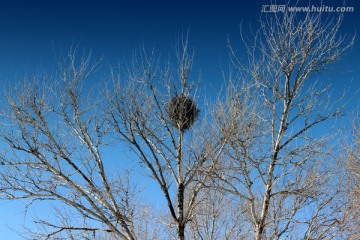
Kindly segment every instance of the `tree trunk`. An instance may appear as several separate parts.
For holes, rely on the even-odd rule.
[[[182,154],[183,136],[184,132],[179,128],[179,140],[178,157],[177,161],[178,167],[178,193],[177,191],[178,209],[177,227],[178,235],[178,240],[184,240],[185,238],[185,233],[184,212],[184,195],[185,187],[183,182],[182,171]]]
[[[280,141],[278,139],[277,143],[274,155],[273,155],[271,163],[268,172],[268,183],[267,183],[264,197],[262,206],[262,210],[260,218],[256,228],[255,235],[255,239],[257,240],[261,240],[264,230],[265,226],[265,222],[268,212],[271,195],[273,181],[273,177],[274,171],[279,149],[279,143]]]
[[[182,183],[180,183],[178,189],[178,240],[184,240],[185,238],[185,233],[184,214],[184,184]]]
[[[185,240],[185,225],[183,224],[179,224],[178,227],[178,240]]]

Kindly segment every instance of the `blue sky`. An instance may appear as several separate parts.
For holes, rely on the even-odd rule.
[[[53,0],[43,1],[14,0],[0,3],[0,82],[2,86],[22,78],[25,73],[48,71],[55,71],[55,61],[54,52],[63,53],[67,51],[71,45],[78,45],[92,50],[95,57],[104,56],[106,61],[115,64],[119,61],[124,62],[129,59],[134,50],[142,44],[150,48],[154,47],[157,52],[166,56],[172,52],[172,44],[182,30],[189,31],[190,44],[195,48],[194,74],[202,73],[202,84],[214,90],[222,84],[221,68],[227,69],[228,51],[226,42],[228,37],[237,45],[241,47],[239,33],[241,23],[245,30],[251,28],[256,29],[263,5],[270,5],[272,0],[236,1],[208,1],[198,2],[185,0],[176,2],[168,1],[121,1],[91,0],[83,1]],[[341,86],[352,79],[352,90],[360,87],[360,45],[358,39],[354,46],[332,70],[345,73],[330,76],[335,85]],[[5,225],[17,228],[23,221],[21,204],[7,203],[0,203],[0,240],[19,239]],[[356,0],[347,0],[347,5],[355,7],[355,13],[345,13],[344,23],[342,33],[354,34],[360,32],[360,2]],[[342,6],[342,0],[322,0],[323,4],[329,6]],[[319,7],[321,0],[311,0],[311,4]],[[299,5],[306,5],[309,1],[300,0]]]
[[[21,75],[25,67],[30,72],[34,67],[48,69],[48,64],[54,60],[53,50],[67,49],[74,43],[92,49],[95,56],[104,56],[106,60],[113,62],[128,59],[133,51],[143,43],[149,47],[154,46],[157,51],[166,54],[172,51],[172,43],[180,31],[189,29],[191,43],[196,49],[197,58],[196,62],[201,69],[214,64],[219,68],[219,59],[227,55],[226,46],[227,35],[237,36],[239,31],[239,25],[241,21],[248,21],[255,22],[260,12],[260,4],[240,4],[235,1],[216,3],[193,3],[182,1],[175,3],[168,1],[159,2],[153,1],[89,1],[16,1],[0,6],[0,27],[1,31],[0,50],[0,63],[5,72],[1,70],[0,74],[10,78],[15,74]]]

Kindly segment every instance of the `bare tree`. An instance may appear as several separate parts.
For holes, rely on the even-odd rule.
[[[348,228],[349,234],[349,239],[358,239],[360,236],[360,187],[360,136],[359,115],[355,114],[352,120],[352,127],[349,134],[350,138],[344,138],[343,145],[345,150],[341,157],[343,159],[347,159],[346,165],[348,179],[347,184],[348,195],[347,198],[350,204],[348,211],[349,211],[349,218],[353,219],[353,220]]]
[[[328,134],[332,121],[340,115],[342,105],[330,98],[330,85],[322,83],[318,75],[339,58],[353,42],[338,35],[342,18],[323,20],[321,15],[308,13],[303,18],[290,13],[276,14],[262,20],[254,41],[250,43],[244,39],[247,61],[239,58],[235,50],[230,47],[232,60],[239,71],[228,78],[225,96],[211,106],[211,115],[205,110],[206,104],[199,104],[197,82],[192,80],[193,55],[189,53],[187,38],[181,40],[176,49],[177,64],[175,70],[169,62],[162,69],[160,60],[141,51],[128,66],[127,72],[111,70],[112,83],[110,87],[94,88],[89,83],[99,66],[98,62],[92,63],[88,54],[77,61],[74,50],[59,63],[60,75],[50,84],[39,78],[33,79],[8,96],[8,106],[2,113],[0,137],[9,147],[1,154],[0,196],[7,199],[28,199],[32,201],[55,202],[54,221],[47,219],[36,220],[43,228],[32,235],[37,239],[183,239],[187,236],[196,239],[331,239],[348,236],[347,227],[353,215],[347,210],[353,206],[347,201],[345,170],[338,162],[338,149],[332,143],[335,136]],[[121,169],[113,170],[114,162],[123,160],[104,154],[113,146],[120,143],[137,155],[136,159],[161,190],[168,212],[159,214],[148,204],[141,204],[131,176]]]
[[[260,23],[260,30],[254,34],[254,41],[250,42],[243,37],[246,53],[245,60],[230,46],[233,63],[239,70],[238,76],[231,77],[226,99],[218,104],[217,114],[213,118],[219,127],[219,131],[228,141],[222,160],[218,162],[217,168],[214,173],[212,186],[238,196],[238,200],[247,204],[246,222],[251,224],[255,239],[333,239],[343,233],[346,222],[343,186],[345,182],[338,165],[335,160],[336,150],[331,144],[332,137],[328,132],[332,118],[336,118],[341,112],[341,105],[331,99],[329,92],[330,84],[320,82],[319,74],[325,70],[328,65],[338,60],[341,54],[353,44],[353,38],[348,41],[338,34],[341,25],[342,17],[334,19],[330,18],[323,19],[323,15],[309,13],[302,17],[292,13],[281,13],[264,16]]]
[[[196,215],[199,194],[207,177],[199,175],[200,170],[211,170],[214,162],[220,155],[224,147],[224,142],[209,140],[209,129],[206,124],[206,120],[202,121],[198,120],[199,110],[196,101],[196,83],[190,80],[193,57],[188,51],[187,38],[182,40],[176,49],[177,69],[172,71],[171,66],[160,69],[154,55],[147,56],[144,51],[135,59],[127,74],[128,84],[123,87],[121,79],[114,74],[115,90],[113,95],[109,99],[113,106],[111,113],[111,119],[112,127],[121,141],[126,142],[131,149],[136,153],[143,166],[149,170],[151,176],[159,186],[165,198],[172,221],[164,224],[176,229],[172,237],[179,239],[185,239],[186,226]]]
[[[58,220],[53,221],[46,219],[36,221],[45,229],[34,233],[35,239],[77,239],[88,235],[94,238],[98,235],[115,237],[119,239],[136,239],[133,223],[136,212],[133,204],[136,193],[124,171],[119,171],[115,174],[105,170],[111,164],[104,159],[104,148],[111,144],[108,137],[109,127],[106,118],[106,104],[99,96],[98,89],[89,90],[88,82],[99,67],[99,62],[92,63],[90,54],[86,54],[80,59],[75,59],[76,49],[73,49],[59,64],[60,73],[57,79],[43,79],[36,77],[27,81],[12,94],[8,94],[8,108],[3,109],[0,137],[10,147],[1,157],[2,164],[0,174],[1,197],[9,199],[28,199],[32,202],[40,201],[62,203],[62,207],[66,206],[70,209],[57,209],[54,215]]]
[[[360,134],[359,117],[356,117],[353,122],[352,141],[353,148],[348,150],[350,150],[348,157],[349,159],[348,166],[353,175],[356,180],[356,181],[360,181]],[[354,190],[355,196],[359,197],[360,195],[360,191],[359,184],[354,185],[356,186]],[[359,198],[355,200],[359,201]],[[359,204],[359,202],[356,203]]]
[[[77,60],[75,50],[70,51],[67,57],[58,61],[60,72],[58,78],[49,80],[37,78],[29,80],[13,93],[8,95],[8,107],[3,111],[0,137],[8,146],[8,150],[1,156],[2,166],[0,173],[1,189],[1,197],[8,199],[28,199],[33,202],[55,202],[54,221],[40,219],[36,220],[43,230],[31,233],[35,239],[64,238],[86,238],[147,239],[162,239],[167,233],[178,239],[185,239],[186,227],[189,222],[193,223],[199,207],[200,195],[208,176],[200,173],[210,171],[223,150],[226,142],[211,138],[211,130],[207,124],[207,117],[200,121],[196,95],[197,83],[190,80],[193,57],[188,51],[187,37],[179,45],[176,52],[178,66],[174,73],[168,64],[162,71],[152,54],[149,58],[143,50],[138,58],[134,59],[123,80],[115,71],[111,70],[112,84],[107,87],[94,85],[89,83],[100,66],[99,62],[91,63],[90,53]],[[111,171],[115,162],[124,160],[107,158],[105,153],[113,147],[124,143],[136,153],[142,165],[149,170],[150,175],[159,186],[165,198],[171,220],[156,221],[161,214],[157,214],[149,205],[140,204],[137,191],[132,184],[131,177],[122,170]],[[68,210],[61,210],[59,206],[68,206]]]

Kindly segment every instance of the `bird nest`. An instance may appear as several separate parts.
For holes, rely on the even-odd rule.
[[[200,111],[199,110],[196,106],[194,101],[191,99],[187,97],[183,96],[178,96],[173,98],[172,98],[168,104],[167,109],[171,122],[172,126],[179,129],[179,131],[183,132],[189,129],[196,120],[198,117]]]

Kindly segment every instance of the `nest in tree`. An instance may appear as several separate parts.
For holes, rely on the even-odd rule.
[[[182,133],[183,132],[189,129],[196,120],[198,117],[200,111],[199,110],[196,106],[193,100],[187,97],[183,96],[179,96],[172,98],[168,104],[167,109],[171,122],[172,126],[179,129]]]

